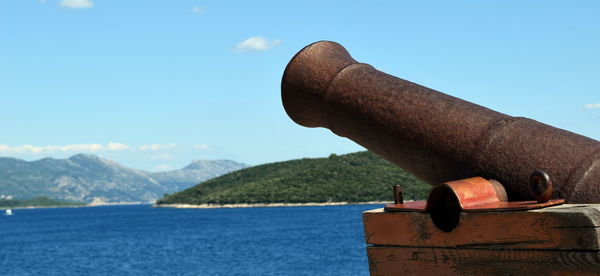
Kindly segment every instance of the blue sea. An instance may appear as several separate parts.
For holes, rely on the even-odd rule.
[[[188,209],[154,208],[149,205],[72,208],[15,209],[12,216],[0,215],[0,275],[369,275],[361,216],[362,211],[382,207],[378,205],[321,206],[213,209]]]

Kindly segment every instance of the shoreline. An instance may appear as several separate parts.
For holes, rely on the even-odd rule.
[[[75,205],[55,206],[17,206],[13,207],[5,206],[0,207],[0,210],[5,210],[10,209],[14,210],[21,209],[33,209],[54,208],[77,208],[98,207],[106,206],[127,205],[145,205],[154,204],[150,202],[125,202],[123,203],[114,203],[92,204]]]
[[[381,204],[381,205],[394,203],[390,201],[369,201],[367,202],[318,202],[296,203],[250,203],[228,204],[201,204],[197,205],[191,204],[157,204],[149,202],[131,202],[115,203],[93,204],[78,205],[58,206],[28,206],[8,207],[6,206],[0,207],[0,210],[5,210],[10,209],[14,210],[21,209],[32,209],[55,208],[77,208],[100,207],[105,206],[128,205],[150,205],[155,208],[165,208],[188,209],[207,209],[230,208],[247,208],[270,207],[290,207],[313,206],[329,206],[352,205],[372,205]]]
[[[351,205],[358,205],[381,204],[389,204],[393,202],[387,201],[370,201],[368,202],[319,202],[297,203],[254,203],[224,204],[200,204],[196,205],[192,204],[153,204],[152,207],[161,208],[191,209],[206,209],[229,208],[245,208],[268,207],[288,207],[311,206],[328,206]]]
[[[51,208],[74,208],[87,207],[91,207],[88,205],[67,205],[63,206],[20,206],[12,207],[6,206],[0,207],[0,210],[5,210],[12,209],[10,210],[25,209],[32,209]]]

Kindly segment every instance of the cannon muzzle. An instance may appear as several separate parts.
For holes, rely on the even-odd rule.
[[[524,200],[531,199],[529,192],[529,177],[533,171],[544,170],[552,177],[555,187],[554,196],[563,197],[570,203],[600,203],[600,142],[589,138],[526,118],[512,117],[379,71],[369,65],[355,61],[342,46],[334,42],[322,41],[307,46],[294,56],[285,69],[282,81],[282,101],[287,114],[298,124],[308,127],[324,127],[339,135],[350,139],[397,165],[432,185],[477,176],[497,180],[505,187],[510,200]]]

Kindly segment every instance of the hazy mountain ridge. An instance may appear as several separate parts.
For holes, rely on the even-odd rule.
[[[229,160],[195,160],[185,167],[179,170],[164,172],[152,173],[151,177],[159,182],[163,185],[168,186],[173,192],[192,187],[189,184],[191,179],[198,179],[207,180],[230,172],[248,167],[247,165]]]
[[[58,199],[76,201],[91,202],[95,200],[102,202],[152,202],[167,193],[172,193],[190,187],[210,178],[239,169],[247,167],[247,165],[227,160],[207,160],[195,161],[183,169],[166,172],[155,173],[129,168],[110,160],[104,159],[94,155],[79,154],[66,159],[45,158],[33,161],[27,161],[14,158],[0,158],[0,194],[11,195],[17,198],[31,198],[39,196],[47,196]]]

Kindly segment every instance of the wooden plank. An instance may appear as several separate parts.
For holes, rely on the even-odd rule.
[[[425,213],[411,212],[385,212],[380,208],[363,213],[363,219],[367,244],[380,245],[423,247],[481,248],[490,249],[534,249],[557,250],[600,250],[600,204],[586,205],[577,205],[565,204],[565,205],[530,211],[502,212],[462,213],[458,226],[450,232],[444,232],[440,230],[433,224],[429,215]]]
[[[369,246],[367,250],[371,275],[434,275],[438,276],[445,275],[600,275],[600,256],[599,252],[581,251],[555,251],[533,250],[496,250],[474,249],[434,248],[386,247]]]

